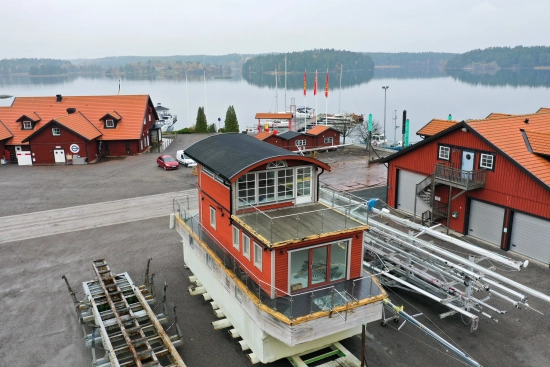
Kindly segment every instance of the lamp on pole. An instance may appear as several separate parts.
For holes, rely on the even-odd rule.
[[[383,139],[386,140],[385,127],[386,129],[386,93],[389,86],[382,86],[382,87],[384,90],[384,132],[383,130],[384,135]]]

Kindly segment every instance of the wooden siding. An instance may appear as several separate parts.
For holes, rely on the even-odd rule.
[[[314,138],[314,146],[312,147],[321,147],[326,146],[339,145],[340,143],[340,134],[335,131],[329,129],[320,134]],[[330,137],[334,138],[333,139],[333,143],[332,144],[324,143],[324,138],[328,138]]]
[[[475,154],[474,170],[479,168],[480,153],[495,154],[494,171],[487,171],[486,184],[484,188],[468,191],[454,200],[451,205],[451,212],[458,212],[458,218],[450,218],[450,228],[461,233],[467,233],[467,201],[472,198],[507,208],[521,211],[545,218],[550,218],[550,192],[519,168],[506,157],[497,152],[475,135],[457,130],[442,137],[437,141],[433,141],[410,152],[394,159],[389,162],[388,177],[388,204],[394,208],[396,204],[397,170],[402,169],[430,176],[434,171],[435,164],[445,164],[453,167],[460,168],[460,161],[463,150],[473,150]],[[441,145],[451,146],[451,158],[449,162],[438,159],[438,148]],[[448,203],[448,187],[441,185],[436,188],[435,194],[441,197],[441,203]],[[452,196],[458,194],[461,190],[453,189]],[[501,245],[506,242],[506,237]]]
[[[360,276],[362,272],[362,245],[363,231],[358,231],[355,233],[348,233],[332,236],[291,245],[276,249],[275,262],[275,286],[278,291],[277,296],[282,296],[281,291],[288,292],[288,282],[289,272],[288,263],[289,259],[288,255],[288,251],[300,248],[304,248],[321,244],[326,244],[348,239],[352,239],[350,270],[350,278],[355,278]],[[357,236],[359,237],[358,239],[354,238]]]
[[[214,200],[220,205],[228,211],[230,208],[230,192],[229,188],[205,173],[201,169],[200,176],[201,174],[200,188],[205,194]]]
[[[56,124],[51,124],[50,126],[37,134],[29,141],[34,160],[32,164],[40,165],[55,164],[53,149],[64,149],[65,154],[73,154],[70,150],[70,146],[73,144],[77,144],[81,150],[77,154],[83,157],[87,157],[86,149],[87,149],[86,141],[81,137],[68,130],[63,126]],[[61,128],[61,135],[57,136],[53,136],[51,128]]]

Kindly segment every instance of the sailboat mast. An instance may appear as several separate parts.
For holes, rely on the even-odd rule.
[[[287,57],[285,54],[285,113],[287,110],[287,101],[286,97],[287,87]]]
[[[190,123],[189,106],[188,95],[188,84],[187,73],[185,70],[186,82],[186,96],[187,114],[187,125],[190,126],[191,126]]]
[[[275,87],[276,91],[276,108],[275,112],[277,113],[279,112],[278,107],[278,71],[279,70],[275,69],[276,83]]]
[[[205,68],[204,71],[204,85],[205,101],[205,110],[204,108],[205,116],[206,116],[207,107],[206,90],[206,79]]]
[[[342,81],[343,65],[342,63],[341,65],[340,82],[339,99],[339,106],[338,111],[340,114],[341,99]]]

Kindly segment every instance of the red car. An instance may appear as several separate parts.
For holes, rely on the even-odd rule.
[[[179,168],[179,163],[172,157],[168,155],[162,155],[157,158],[157,163],[159,167],[163,167],[165,171],[166,170],[170,170],[177,169]]]

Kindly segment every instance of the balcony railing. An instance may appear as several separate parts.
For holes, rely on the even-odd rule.
[[[437,164],[435,166],[434,179],[439,182],[455,187],[461,188],[465,190],[470,190],[480,188],[485,186],[486,176],[486,170],[482,170],[468,171]]]
[[[200,243],[210,249],[220,261],[224,269],[233,273],[241,284],[245,286],[254,296],[250,298],[258,305],[262,304],[285,316],[291,321],[299,317],[326,311],[339,315],[343,320],[347,319],[349,308],[361,300],[381,296],[383,293],[374,279],[378,275],[371,275],[365,272],[363,277],[351,280],[344,280],[325,287],[291,294],[272,286],[254,275],[247,267],[234,256],[210,233],[200,223],[196,214],[189,210],[185,199],[174,199],[174,212],[186,225],[190,232],[194,234],[200,241]],[[212,271],[215,272],[214,268],[218,263],[212,262]]]
[[[301,239],[328,233],[364,227],[367,225],[366,221],[351,215],[359,210],[364,210],[366,215],[366,209],[363,204],[350,201],[335,200],[329,206],[318,203],[310,203],[301,205],[289,206],[277,209],[265,210],[252,204],[244,203],[237,212],[236,219],[249,227],[261,237],[267,246],[272,246],[277,243]]]

